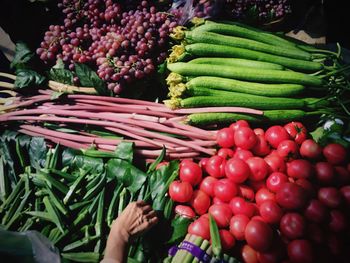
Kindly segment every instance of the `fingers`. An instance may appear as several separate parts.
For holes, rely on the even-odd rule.
[[[147,214],[145,216],[147,220],[149,220],[155,217],[157,217],[156,212],[153,210],[152,210]]]

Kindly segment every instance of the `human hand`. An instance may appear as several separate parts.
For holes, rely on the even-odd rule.
[[[148,204],[143,201],[138,201],[127,204],[127,206],[114,222],[113,222],[110,234],[110,236],[117,236],[122,237],[124,242],[128,242],[134,238],[144,233],[158,222],[158,217],[157,219],[156,212]]]
[[[102,262],[111,262],[115,263],[126,262],[127,252],[128,243],[134,238],[142,234],[148,230],[158,222],[158,218],[156,216],[156,212],[152,210],[151,206],[143,201],[138,201],[129,203],[117,219],[113,222],[107,242],[104,259]]]

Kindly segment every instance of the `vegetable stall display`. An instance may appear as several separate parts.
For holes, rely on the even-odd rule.
[[[173,161],[167,166],[156,170],[157,165],[165,155],[164,151],[156,161],[146,169],[135,165],[133,144],[129,142],[123,142],[119,144],[112,157],[99,156],[95,157],[88,156],[82,151],[46,143],[43,138],[24,135],[11,131],[6,131],[1,134],[0,157],[0,191],[1,195],[0,216],[1,224],[4,229],[16,231],[36,230],[48,238],[58,249],[62,258],[71,262],[99,262],[102,258],[108,234],[113,220],[121,213],[128,203],[137,200],[144,200],[152,203],[153,209],[157,211],[159,218],[164,221],[171,221],[172,209],[172,202],[166,194],[169,184],[177,177],[178,161]],[[130,258],[140,262],[147,260],[154,262],[154,257],[161,257],[164,250],[158,250],[164,244],[166,236],[154,238],[151,233],[132,244],[128,254]],[[158,231],[167,231],[170,236],[172,231],[159,226]]]
[[[248,263],[283,262],[347,262],[349,257],[349,201],[350,178],[349,153],[349,66],[343,61],[341,47],[335,52],[314,47],[288,38],[278,33],[272,33],[235,22],[194,19],[192,28],[177,26],[193,15],[189,9],[202,17],[214,11],[218,1],[176,1],[169,10],[171,1],[63,0],[58,3],[63,19],[50,26],[35,54],[23,43],[16,44],[16,54],[11,64],[14,74],[0,72],[0,223],[4,229],[16,231],[36,230],[46,237],[57,247],[64,262],[98,262],[103,256],[107,235],[112,222],[131,201],[144,199],[158,212],[159,224],[147,234],[130,244],[127,262],[244,262]],[[289,9],[287,1],[269,1],[276,11],[275,18],[281,18]],[[247,10],[249,1],[224,1],[223,6],[244,6],[231,16]],[[255,3],[262,20],[267,20],[265,1],[250,1]],[[326,120],[332,120],[330,127],[317,127]],[[191,9],[192,4],[203,5],[205,10]],[[170,100],[164,100],[167,92]]]
[[[341,49],[336,53],[289,40],[268,32],[237,23],[229,22],[214,22],[208,20],[192,29],[178,27],[173,30],[172,37],[177,40],[182,41],[182,45],[175,45],[168,59],[167,67],[170,73],[167,78],[170,99],[164,102],[170,108],[185,108],[225,106],[245,106],[265,111],[262,117],[243,114],[212,113],[193,115],[187,121],[194,125],[207,125],[213,123],[228,123],[240,119],[245,119],[249,121],[276,121],[287,122],[291,120],[299,120],[309,116],[319,116],[324,115],[347,119],[349,114],[348,101],[344,98],[348,96],[348,74],[349,68],[340,57]]]

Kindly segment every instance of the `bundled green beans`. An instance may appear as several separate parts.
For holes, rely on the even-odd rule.
[[[251,121],[289,121],[282,115],[287,109],[297,113],[293,119],[324,114],[340,118],[348,118],[350,114],[349,101],[344,100],[344,96],[349,96],[349,74],[350,66],[345,66],[340,57],[340,49],[337,53],[298,43],[271,33],[249,27],[238,23],[205,21],[203,24],[187,30],[183,27],[176,28],[171,35],[173,39],[182,41],[180,45],[175,45],[168,59],[167,69],[171,72],[167,78],[170,99],[164,102],[171,109],[182,108],[209,107],[243,107],[264,110],[264,116],[257,116],[249,114],[242,116]],[[191,125],[215,124],[217,119],[212,116],[220,114],[220,119],[230,122],[237,120],[242,114],[218,113],[212,115],[201,112],[190,115],[187,120]],[[310,99],[310,94],[317,96]]]
[[[213,249],[213,245],[207,240],[195,235],[187,234],[183,241],[176,248],[172,248],[169,256],[162,261],[165,263],[187,263],[210,262],[214,262],[236,263],[240,262],[237,259],[226,254],[219,256],[215,255]]]
[[[48,147],[43,138],[27,136],[5,131],[0,137],[0,166],[2,170],[0,174],[0,222],[2,227],[7,230],[18,231],[35,230],[47,237],[59,250],[62,256],[66,261],[81,262],[99,262],[102,257],[110,227],[114,219],[122,212],[129,202],[140,200],[152,202],[153,208],[162,214],[162,218],[168,220],[171,214],[173,202],[166,196],[169,184],[178,176],[178,162],[173,161],[159,170],[155,170],[156,165],[164,158],[165,150],[148,170],[148,174],[137,168],[133,163],[133,145],[129,143],[121,143],[113,154],[100,152],[93,149],[78,151],[56,145],[55,149]],[[152,261],[149,257],[156,255],[155,251],[164,244],[164,240],[153,241],[155,248],[147,247],[149,254],[144,253],[143,244],[148,242],[141,239],[130,248],[129,258],[143,257]]]

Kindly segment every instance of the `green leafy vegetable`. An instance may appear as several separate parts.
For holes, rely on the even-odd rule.
[[[129,142],[121,142],[116,148],[115,153],[117,158],[118,158],[122,159],[131,163],[133,160],[133,150],[134,144]]]
[[[82,86],[87,87],[94,87],[100,96],[101,95],[109,95],[109,94],[104,81],[98,77],[98,75],[86,65],[78,63],[75,63],[75,71],[77,75]]]
[[[171,226],[173,230],[171,237],[168,241],[168,243],[178,243],[184,238],[187,233],[187,230],[189,225],[192,221],[191,219],[177,215],[172,221],[171,224]]]
[[[38,137],[33,137],[30,143],[29,153],[29,157],[31,166],[35,168],[36,170],[40,170],[41,168],[45,166],[45,162],[47,150],[46,145],[44,138]]]
[[[10,65],[10,66],[12,69],[17,68],[15,69],[25,68],[25,64],[27,63],[33,58],[34,54],[25,43],[21,42],[17,42],[19,43],[16,43],[15,55]]]
[[[109,178],[113,178],[114,176],[116,177],[118,181],[122,182],[125,187],[132,193],[134,194],[141,189],[142,185],[143,185],[147,178],[147,175],[143,172],[134,166],[130,163],[121,159],[110,159],[107,163],[107,174]]]
[[[32,70],[26,69],[19,69],[15,72],[17,76],[15,81],[14,84],[16,88],[24,88],[34,86],[39,86],[44,84],[46,80],[45,77],[36,72]]]
[[[74,76],[72,72],[68,70],[60,68],[51,68],[50,72],[49,73],[49,78],[52,80],[62,83],[72,85]]]

